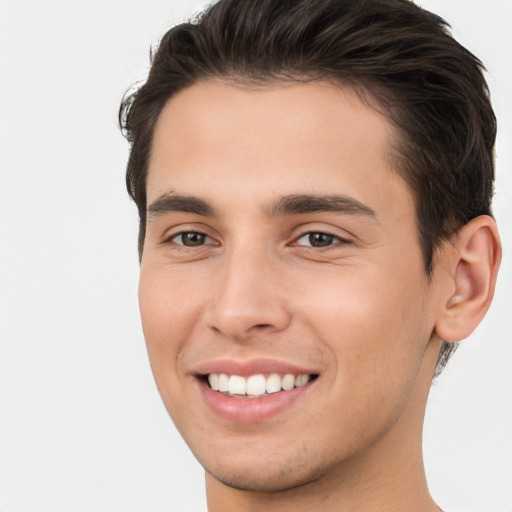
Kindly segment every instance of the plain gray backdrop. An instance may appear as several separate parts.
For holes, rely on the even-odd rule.
[[[139,320],[136,296],[138,275],[136,210],[126,195],[123,174],[129,148],[117,129],[117,108],[127,86],[146,78],[149,48],[170,27],[207,4],[203,1],[0,0],[0,512],[123,512],[206,511],[202,472],[164,411],[151,376]],[[456,37],[487,64],[492,95],[499,122],[495,211],[503,239],[504,259],[494,304],[481,326],[461,347],[433,389],[428,407],[425,435],[425,461],[432,494],[443,507],[454,512],[512,512],[512,378],[511,315],[512,135],[512,4],[511,0],[419,0],[419,4],[440,14],[452,24]]]

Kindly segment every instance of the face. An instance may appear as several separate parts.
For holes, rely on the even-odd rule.
[[[426,390],[436,357],[430,357],[428,371],[423,371],[435,321],[436,288],[426,279],[419,245],[412,194],[392,168],[390,150],[395,133],[389,122],[350,90],[321,83],[271,85],[256,89],[212,81],[196,84],[173,97],[163,110],[156,127],[147,183],[148,221],[141,267],[139,298],[144,331],[153,372],[164,403],[175,424],[210,477],[240,489],[280,490],[331,475],[384,444],[393,451],[393,432],[400,428],[403,438],[419,424],[418,387]]]

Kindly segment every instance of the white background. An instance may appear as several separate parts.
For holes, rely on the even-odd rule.
[[[0,512],[121,512],[206,511],[202,470],[184,445],[161,405],[148,365],[138,315],[136,296],[138,267],[136,247],[137,221],[135,206],[129,202],[123,183],[128,146],[117,129],[116,111],[124,89],[147,75],[149,44],[156,43],[165,30],[201,8],[205,1],[0,0]],[[512,192],[512,58],[512,2],[508,0],[422,0],[421,5],[443,15],[453,24],[456,37],[487,63],[499,127],[495,212],[501,228],[505,255],[495,302],[479,330],[464,343],[431,393],[425,435],[425,457],[431,491],[442,506],[454,512],[512,512],[512,348],[510,342]]]

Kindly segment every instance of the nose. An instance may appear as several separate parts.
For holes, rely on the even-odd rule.
[[[285,298],[282,277],[278,262],[263,250],[259,251],[233,251],[223,259],[222,266],[218,274],[212,300],[210,304],[207,318],[210,328],[230,338],[238,340],[245,340],[256,333],[267,334],[281,331],[287,328],[291,320],[291,316],[287,302]]]

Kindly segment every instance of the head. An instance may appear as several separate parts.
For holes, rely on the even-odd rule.
[[[388,402],[390,412],[375,420],[380,429],[351,423],[347,417],[336,420],[347,427],[346,458],[362,451],[363,441],[354,433],[363,431],[368,446],[390,429],[406,407],[407,396],[425,393],[414,384],[425,357],[438,362],[438,372],[453,349],[454,343],[433,344],[427,349],[437,311],[435,295],[445,293],[435,282],[447,267],[438,270],[438,255],[457,242],[464,228],[480,216],[489,216],[494,176],[493,151],[496,128],[480,61],[450,37],[445,21],[406,0],[260,0],[220,0],[192,22],[173,27],[160,42],[146,83],[122,102],[120,121],[132,146],[127,169],[127,185],[140,213],[139,249],[143,267],[142,312],[157,312],[163,300],[150,295],[168,278],[172,304],[153,325],[149,320],[144,328],[155,375],[164,401],[182,433],[193,425],[209,439],[212,433],[197,424],[197,418],[182,418],[179,401],[170,391],[181,379],[167,382],[164,375],[179,365],[197,375],[223,373],[215,357],[232,352],[242,361],[250,345],[258,343],[269,352],[277,350],[271,340],[282,340],[282,351],[272,353],[282,360],[286,350],[296,350],[295,362],[312,362],[308,372],[316,387],[339,388],[340,400],[350,382],[355,390],[365,385],[356,371],[336,380],[336,344],[288,345],[291,336],[297,338],[302,324],[310,340],[327,338],[340,329],[350,334],[344,364],[366,369],[366,375],[378,375],[377,368],[386,363],[384,353],[410,368],[390,383],[388,390],[402,388],[403,399]],[[206,270],[223,259],[214,255],[234,231],[223,218],[234,215],[220,190],[229,190],[234,198],[244,196],[243,183],[252,189],[267,212],[257,222],[252,210],[238,211],[240,223],[245,222],[263,238],[274,229],[267,217],[317,212],[313,197],[299,203],[308,188],[320,191],[323,212],[339,208],[339,196],[325,196],[337,175],[326,170],[323,177],[300,167],[313,153],[300,153],[307,144],[298,129],[296,149],[285,134],[301,124],[301,109],[306,124],[324,135],[315,142],[331,139],[330,134],[342,136],[340,159],[351,171],[346,175],[348,191],[359,184],[379,204],[380,198],[366,184],[373,180],[398,205],[382,224],[397,227],[397,242],[413,259],[403,261],[403,280],[416,283],[412,288],[394,289],[399,254],[388,252],[370,261],[387,260],[396,273],[359,267],[361,280],[340,270],[334,252],[315,270],[317,279],[331,282],[342,274],[347,291],[354,290],[352,302],[313,292],[302,302],[296,322],[287,313],[293,297],[307,295],[307,281],[297,266],[298,277],[291,285],[281,257],[259,266],[262,278],[275,283],[275,305],[270,298],[252,305],[268,317],[246,329],[220,314],[219,304],[235,298],[255,267],[269,255],[239,252],[232,275],[222,266],[210,274]],[[157,242],[148,241],[150,216],[177,210],[194,218],[185,220],[192,237],[185,245],[182,233],[167,234],[167,240],[182,245],[210,247],[200,256],[186,257],[186,266],[156,261]],[[173,323],[176,331],[186,331],[187,300],[194,290],[183,287],[201,275],[206,287],[229,287],[204,299],[181,342],[165,342],[173,336],[159,334],[160,326]],[[371,312],[365,305],[380,300],[378,291],[358,305],[357,294],[381,284],[401,303],[395,319],[385,303],[380,305],[380,323],[372,333],[359,330]],[[259,141],[262,151],[278,140],[269,159],[262,159],[240,140],[233,150],[223,145],[227,138],[210,139],[211,134],[221,132],[223,115],[232,140],[237,140],[237,129],[246,129],[248,140]],[[395,350],[384,348],[363,362],[359,349],[369,335],[377,337],[380,328],[389,329],[388,341],[397,338]],[[381,213],[356,200],[342,198],[344,212],[371,224]],[[290,235],[285,247],[300,251],[305,238],[309,244],[343,239],[340,233],[312,232],[320,240]],[[361,315],[351,334],[348,325],[335,326],[336,308],[351,311],[350,320]],[[292,462],[299,467],[307,459],[321,472],[321,451],[305,451]],[[291,180],[280,176],[288,159],[296,163],[296,180],[304,185],[296,194]],[[262,122],[273,124],[271,112],[284,113],[275,125],[277,139],[266,140]],[[264,441],[243,412],[239,419],[256,446]],[[238,154],[262,163],[237,176]],[[207,459],[205,446],[196,446],[197,432],[187,439],[200,460]],[[190,201],[191,182],[204,192],[207,201]],[[338,126],[322,99],[340,105]],[[205,466],[222,478],[221,461],[213,457]],[[368,149],[379,161],[365,160],[364,133],[369,134]],[[370,410],[378,392],[354,407]],[[287,480],[285,466],[279,466],[284,487],[302,479]],[[372,246],[372,227],[367,230],[360,245]],[[252,361],[251,373],[265,373],[264,364]],[[283,201],[267,194],[274,188],[287,198]],[[332,142],[331,159],[324,168],[336,161],[336,142]],[[225,155],[227,172],[211,147]],[[220,218],[206,228],[198,219]],[[167,370],[161,363],[166,354],[172,362]],[[179,192],[169,203],[164,191]],[[366,165],[359,169],[356,150]],[[211,193],[200,184],[209,179]],[[350,255],[344,260],[358,262],[358,256]],[[320,303],[318,316],[309,315]],[[376,174],[364,175],[374,165]],[[233,248],[242,235],[233,236]],[[247,467],[241,462],[234,474]],[[238,485],[226,475],[227,484]]]

